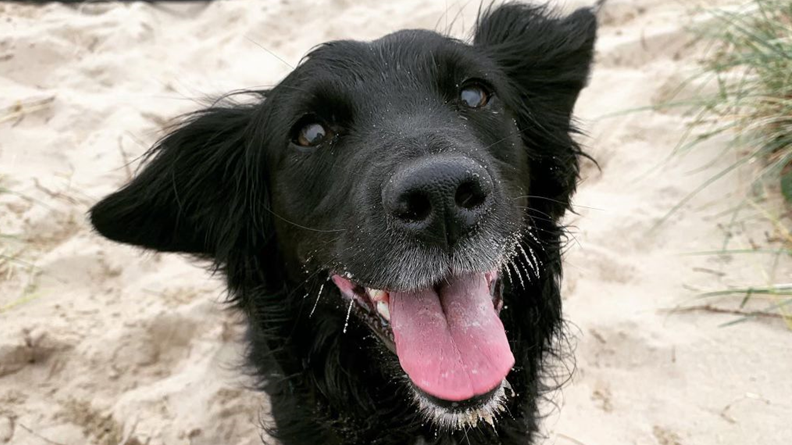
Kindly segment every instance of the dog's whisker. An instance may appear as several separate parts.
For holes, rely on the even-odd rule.
[[[519,268],[520,271],[524,273],[524,278],[526,282],[530,282],[532,281],[532,277],[529,271],[524,264],[520,261],[517,260],[519,260],[519,256],[514,258],[514,262],[515,266]]]
[[[535,242],[538,247],[544,250],[544,248],[542,244],[538,238],[534,235],[531,229],[533,228],[529,227],[528,228],[525,233]]]
[[[526,261],[531,268],[535,275],[538,280],[540,278],[539,273],[539,264],[537,259],[533,251],[529,245],[528,250],[532,258],[533,262],[529,259],[524,248],[523,248],[522,244],[517,244],[521,252]]]
[[[267,207],[264,207],[267,212],[268,212],[277,218],[289,224],[302,229],[320,233],[326,233],[345,232],[347,229],[318,229],[305,226],[299,224],[289,220],[279,215],[272,210]]]
[[[460,6],[457,12],[451,21],[447,26],[446,35],[450,35],[459,18],[462,17],[462,28],[465,29],[464,18],[464,14],[463,16],[464,11],[469,5],[473,0],[469,0],[461,6]]]
[[[347,310],[346,317],[343,329],[343,334],[346,334],[352,309],[352,308],[354,304],[354,300],[350,299],[349,305]]]
[[[320,286],[319,292],[318,292],[316,300],[311,311],[309,315],[310,319],[313,315],[317,307],[321,297],[325,284],[326,283],[322,283]]]
[[[292,69],[296,68],[291,64],[289,63],[269,49],[255,41],[249,37],[245,35],[245,39],[262,49],[290,68]]]
[[[510,264],[514,269],[516,276],[517,276],[520,283],[521,288],[526,289],[525,284],[522,276],[519,270],[516,265],[515,265],[513,260],[511,260],[507,265],[507,268]]]
[[[526,217],[528,217],[535,223],[536,221],[540,221],[550,223],[555,223],[553,222],[555,221],[550,218],[533,215],[526,213]],[[525,210],[526,212],[531,210],[530,208],[517,206],[518,209]]]
[[[464,435],[465,439],[465,440],[468,444],[469,445],[471,444],[470,440],[468,436],[468,427],[464,427],[463,430]]]
[[[557,232],[553,230],[549,230],[545,228],[539,227],[539,225],[535,223],[538,220],[543,220],[538,218],[537,218],[528,214],[525,215],[530,219],[532,224],[531,225],[535,230],[548,234],[548,235],[557,236]],[[564,232],[567,232],[565,228],[563,227],[559,227],[555,229],[559,229]]]
[[[527,245],[529,252],[534,260],[537,264],[537,267],[541,267],[545,265],[544,264],[541,259],[535,253],[532,247],[528,246]],[[544,248],[540,246],[541,249],[544,250]]]
[[[524,259],[527,264],[533,269],[534,265],[528,257],[524,248],[521,241],[516,245],[516,250],[517,256],[521,256],[521,259]]]
[[[550,222],[555,222],[554,218],[550,215],[534,207],[530,206],[518,206],[518,208],[522,209],[529,212],[534,212],[532,213],[540,215],[544,218],[539,218],[535,215],[531,215],[535,218]]]
[[[535,195],[520,195],[511,198],[512,200],[516,200],[524,198],[534,199],[538,199],[552,202],[565,205],[569,203],[562,201],[547,197],[543,196]],[[598,207],[587,206],[579,204],[573,204],[573,207],[577,208],[581,208],[593,210],[603,211],[606,209],[596,208]]]
[[[510,284],[510,285],[514,286],[515,283],[514,283],[510,270],[508,266],[508,263],[504,263],[502,268],[505,272]]]

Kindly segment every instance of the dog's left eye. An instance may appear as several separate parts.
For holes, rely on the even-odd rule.
[[[482,108],[489,102],[490,96],[486,89],[480,85],[476,84],[466,86],[460,90],[459,100],[465,105],[470,108]]]

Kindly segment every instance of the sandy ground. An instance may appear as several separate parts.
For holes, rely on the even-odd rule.
[[[10,191],[0,194],[0,406],[0,444],[257,444],[259,419],[268,414],[265,397],[245,389],[246,382],[237,369],[241,351],[239,318],[223,308],[222,286],[200,267],[179,256],[149,254],[105,241],[89,231],[84,214],[91,204],[129,179],[136,162],[170,118],[197,107],[195,100],[236,89],[275,84],[315,44],[337,38],[370,39],[403,27],[452,28],[455,36],[471,26],[478,4],[453,1],[295,0],[154,6],[135,3],[73,6],[0,4],[0,187]],[[667,100],[674,86],[694,69],[696,51],[684,31],[693,2],[654,0],[611,0],[604,12],[595,73],[576,110],[590,136],[583,141],[603,169],[586,164],[577,201],[579,213],[568,218],[574,237],[568,247],[565,287],[566,314],[576,339],[577,369],[573,380],[546,405],[546,443],[595,445],[792,444],[792,335],[779,318],[766,317],[724,328],[719,325],[735,319],[736,299],[696,300],[699,292],[790,279],[792,267],[762,255],[692,256],[680,254],[722,248],[772,248],[772,228],[748,210],[731,230],[722,228],[735,193],[746,181],[741,175],[729,176],[682,208],[656,232],[649,229],[686,193],[730,160],[718,155],[718,140],[688,156],[663,163],[684,130],[679,112],[647,112],[604,118],[605,114]],[[564,7],[585,4],[569,0]]]

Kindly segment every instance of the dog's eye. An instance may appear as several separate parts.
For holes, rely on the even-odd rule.
[[[486,89],[480,85],[476,84],[466,86],[460,90],[460,94],[459,99],[464,105],[470,108],[480,108],[485,106],[489,102],[490,96]]]
[[[294,142],[303,147],[313,147],[318,145],[332,136],[332,132],[327,127],[320,123],[316,122],[308,122],[300,127]]]

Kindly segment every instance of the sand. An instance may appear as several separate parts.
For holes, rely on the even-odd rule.
[[[129,179],[140,157],[174,116],[197,108],[199,101],[231,90],[276,84],[314,44],[337,38],[371,39],[404,27],[451,29],[458,37],[473,24],[477,2],[419,1],[283,1],[153,5],[136,3],[40,6],[0,3],[0,189],[0,258],[0,444],[257,444],[260,420],[269,414],[265,396],[246,389],[249,383],[237,369],[242,351],[240,317],[225,309],[222,284],[199,265],[179,256],[153,254],[108,242],[92,233],[84,217],[91,204]],[[728,238],[730,248],[773,248],[772,227],[750,209],[727,231],[728,210],[746,183],[745,174],[731,174],[687,204],[656,231],[649,230],[695,186],[729,162],[733,154],[720,155],[722,140],[707,143],[691,155],[664,162],[684,131],[680,111],[632,113],[608,118],[606,114],[667,100],[675,84],[694,70],[698,49],[684,31],[696,2],[654,0],[611,1],[604,11],[595,74],[576,111],[589,136],[581,139],[602,169],[586,163],[576,203],[579,214],[568,217],[572,237],[566,253],[565,306],[576,351],[575,377],[544,406],[546,443],[598,445],[792,444],[792,335],[778,317],[763,317],[725,328],[720,325],[735,320],[738,298],[695,299],[703,291],[789,281],[792,271],[789,261],[760,255],[696,256],[683,253],[720,249]],[[566,9],[587,3],[569,0]],[[772,304],[757,300],[756,308]]]

